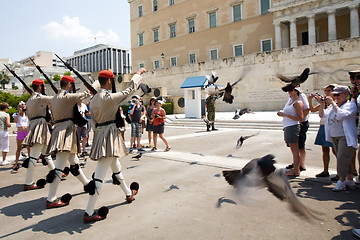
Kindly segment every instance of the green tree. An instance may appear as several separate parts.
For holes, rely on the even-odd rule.
[[[0,83],[3,89],[5,89],[5,85],[9,83],[10,82],[10,78],[6,72],[2,71],[0,73]]]
[[[61,80],[61,76],[58,74],[56,74],[53,76],[53,80],[56,81],[60,81]]]
[[[66,71],[66,73],[65,71],[63,75],[65,76],[65,75],[69,76],[73,75],[71,73],[71,71]]]

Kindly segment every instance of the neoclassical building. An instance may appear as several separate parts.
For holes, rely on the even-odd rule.
[[[127,0],[130,5],[131,44],[132,64],[133,68],[144,67],[150,70],[193,64],[263,52],[274,50],[342,39],[359,36],[359,6],[360,0],[277,0],[229,0],[225,1],[207,0]]]
[[[341,39],[359,37],[359,0],[343,1],[345,0],[308,0],[288,1],[284,1],[273,1],[272,9],[268,10],[273,14],[273,21],[275,28],[275,49],[279,49],[330,41]]]

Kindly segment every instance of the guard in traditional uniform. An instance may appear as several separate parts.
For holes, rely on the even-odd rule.
[[[52,98],[51,96],[45,96],[44,91],[45,88],[44,81],[40,79],[37,79],[32,81],[32,87],[34,91],[31,96],[26,103],[27,107],[28,116],[30,123],[28,134],[23,141],[22,144],[25,147],[31,147],[30,155],[29,158],[24,161],[23,165],[27,170],[26,178],[24,188],[24,190],[31,190],[41,188],[43,188],[46,183],[45,179],[41,179],[36,182],[38,183],[33,182],[33,174],[36,166],[37,160],[40,154],[45,154],[47,146],[51,136],[49,130],[48,125],[46,121],[47,107],[50,102]],[[42,155],[43,164],[48,166],[51,171],[55,168],[52,158],[48,155]]]
[[[96,127],[93,140],[93,143],[90,154],[90,158],[98,162],[93,178],[85,190],[89,192],[90,196],[86,210],[83,218],[84,222],[92,222],[104,219],[109,211],[106,207],[102,207],[95,213],[94,208],[101,189],[104,177],[109,166],[111,165],[113,184],[120,185],[125,194],[127,202],[131,203],[138,191],[139,185],[135,181],[128,187],[124,180],[121,170],[121,166],[118,158],[127,155],[127,151],[123,139],[120,135],[119,129],[116,126],[116,114],[122,101],[130,94],[137,89],[142,80],[141,74],[147,71],[141,68],[133,77],[128,88],[121,92],[115,93],[110,93],[114,76],[112,71],[104,70],[99,73],[99,80],[101,87],[90,102],[90,106],[92,119]]]
[[[50,184],[49,192],[46,204],[46,208],[51,208],[60,207],[68,205],[71,199],[71,194],[65,194],[60,200],[56,196],[57,189],[61,179],[62,173],[68,160],[70,164],[70,171],[85,187],[90,181],[85,176],[79,166],[79,160],[76,154],[80,153],[80,144],[77,135],[76,127],[74,123],[74,106],[80,101],[90,96],[90,92],[86,91],[81,93],[75,93],[75,80],[70,76],[63,76],[60,82],[61,89],[53,98],[50,103],[51,105],[53,119],[55,123],[54,127],[46,153],[49,154],[56,153],[56,160],[55,169],[49,172],[46,179]]]

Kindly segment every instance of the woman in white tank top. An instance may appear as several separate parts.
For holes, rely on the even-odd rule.
[[[295,176],[295,177],[300,175],[300,153],[298,143],[300,128],[299,122],[303,119],[302,103],[299,97],[300,92],[294,88],[294,89],[288,92],[291,99],[284,107],[283,111],[277,113],[278,116],[283,117],[283,123],[284,139],[286,143],[290,148],[292,153],[293,159],[293,169],[286,172],[286,175],[291,176]]]
[[[17,143],[16,158],[15,163],[13,167],[13,169],[18,169],[19,167],[19,159],[22,147],[22,142],[23,140],[26,136],[28,132],[29,122],[29,120],[26,114],[26,105],[24,102],[20,102],[18,106],[18,113],[14,113],[13,116],[17,129],[17,135],[16,139]],[[28,152],[28,157],[30,153],[30,148],[27,148]]]

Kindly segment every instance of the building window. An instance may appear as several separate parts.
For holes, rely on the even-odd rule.
[[[213,28],[217,26],[217,16],[216,12],[211,12],[213,13],[209,13],[209,28]]]
[[[154,29],[153,32],[153,40],[154,42],[158,42],[159,40],[159,30],[158,29]]]
[[[139,68],[145,68],[145,67],[144,63],[140,63],[139,66]]]
[[[177,57],[171,57],[170,60],[170,66],[172,67],[176,67],[177,65]]]
[[[157,0],[153,0],[153,12],[157,11],[158,9],[158,1]]]
[[[210,50],[210,60],[214,60],[218,59],[218,49],[212,49],[214,50]]]
[[[196,62],[196,54],[194,53],[190,54],[189,55],[189,64],[197,63]]]
[[[144,34],[143,33],[138,35],[138,40],[139,46],[143,46],[144,42]]]
[[[236,22],[241,20],[242,16],[241,11],[242,13],[242,9],[241,4],[239,4],[232,7],[233,12],[232,10],[233,14],[233,22]]]
[[[143,8],[141,4],[139,7],[138,5],[138,17],[142,17],[143,15]]]
[[[243,55],[243,44],[239,44],[241,45],[234,45],[233,47],[234,49],[233,48],[234,52],[234,57],[241,56]]]
[[[269,13],[269,11],[268,11],[270,7],[270,0],[260,0],[260,15],[263,15]]]
[[[261,40],[261,52],[271,51],[272,49],[272,39],[264,39],[266,40]]]
[[[196,19],[192,18],[188,20],[189,33],[191,33],[195,32],[195,20]]]
[[[161,61],[157,60],[155,61],[154,62],[154,69],[159,69],[160,67],[160,62]]]
[[[170,38],[172,38],[176,37],[176,24],[172,24],[169,26],[170,30]]]
[[[169,6],[171,6],[175,4],[175,0],[169,0]]]

